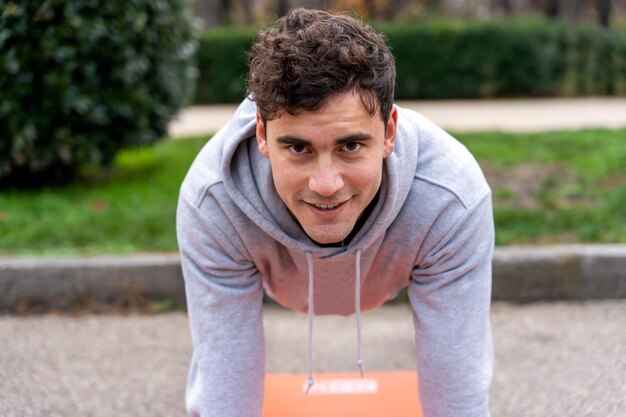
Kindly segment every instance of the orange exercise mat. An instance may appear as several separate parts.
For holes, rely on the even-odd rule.
[[[363,379],[359,373],[323,373],[315,374],[315,382],[308,395],[305,394],[307,385],[307,376],[303,374],[267,374],[265,381],[265,397],[263,417],[383,417],[387,416],[400,417],[423,417],[417,389],[417,373],[413,371],[399,371],[397,372],[366,372]]]

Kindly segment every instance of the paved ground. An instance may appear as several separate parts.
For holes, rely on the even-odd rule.
[[[106,416],[127,417],[184,416],[183,397],[190,347],[186,316],[181,313],[148,316],[133,315],[0,317],[0,417]],[[497,363],[492,393],[492,417],[623,417],[626,413],[626,300],[608,301],[524,304],[494,303],[492,314]],[[392,306],[363,315],[366,370],[414,369],[412,326],[407,306]],[[306,316],[267,306],[265,316],[268,351],[267,360],[268,370],[274,372],[305,372]],[[354,319],[319,317],[316,321],[315,353],[317,370],[353,370],[355,349]]]
[[[526,99],[506,100],[462,100],[398,102],[402,106],[416,110],[444,128],[453,131],[499,130],[517,132],[531,132],[553,130],[602,127],[607,128],[626,127],[626,98],[619,98]],[[178,137],[215,132],[230,119],[235,108],[233,105],[217,105],[213,106],[199,106],[186,109],[170,126],[170,135]]]

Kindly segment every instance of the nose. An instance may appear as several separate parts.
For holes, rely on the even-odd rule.
[[[322,196],[327,197],[331,196],[344,187],[344,183],[343,178],[339,170],[334,166],[332,162],[325,162],[317,164],[314,172],[309,177],[309,189],[314,192]]]

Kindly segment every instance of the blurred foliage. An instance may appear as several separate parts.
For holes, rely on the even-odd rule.
[[[197,45],[192,14],[186,0],[132,0],[121,2],[98,0],[64,0],[14,1],[0,0],[0,134],[0,186],[31,186],[54,182],[65,182],[73,177],[79,167],[85,164],[108,165],[121,148],[150,144],[164,136],[169,121],[191,97],[197,72],[194,66]]]
[[[245,80],[248,69],[247,62],[247,53],[257,32],[257,28],[243,28],[238,29],[228,28],[219,28],[205,32],[200,39],[198,54],[198,65],[200,69],[200,75],[197,86],[195,102],[200,103],[238,102],[243,98],[245,87]]]
[[[587,25],[576,26],[564,22],[550,21],[540,18],[472,21],[431,20],[418,23],[410,22],[374,23],[375,27],[387,36],[397,62],[397,99],[483,98],[502,97],[603,95],[626,95],[626,31]],[[199,59],[200,78],[195,103],[238,102],[243,98],[245,90],[246,57],[256,30],[230,27],[206,31],[200,44]]]

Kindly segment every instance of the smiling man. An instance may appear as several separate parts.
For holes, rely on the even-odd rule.
[[[181,188],[177,218],[178,238],[186,286],[193,350],[186,397],[189,416],[258,417],[262,414],[264,369],[263,292],[287,308],[309,313],[309,386],[314,385],[312,323],[314,314],[356,315],[356,364],[362,371],[360,313],[377,307],[407,287],[414,319],[420,398],[425,417],[487,417],[493,357],[489,319],[493,225],[490,190],[475,160],[460,143],[419,114],[394,106],[395,62],[382,36],[354,18],[298,8],[256,37],[249,56],[248,98],[240,105],[232,120],[200,151]]]

